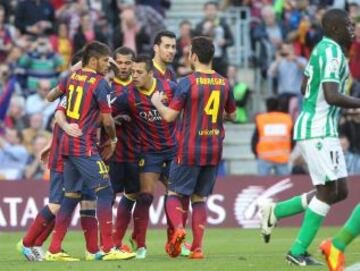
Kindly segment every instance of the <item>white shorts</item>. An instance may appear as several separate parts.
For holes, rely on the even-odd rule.
[[[329,181],[334,181],[348,176],[344,155],[338,138],[321,138],[317,139],[312,139],[300,141],[296,144],[299,144],[299,148],[308,166],[309,171],[312,181],[313,185],[323,185]]]

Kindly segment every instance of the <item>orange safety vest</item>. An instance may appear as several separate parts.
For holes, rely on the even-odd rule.
[[[270,112],[266,113],[260,114],[256,116],[256,124],[258,131],[259,139],[256,148],[258,158],[268,161],[279,163],[288,163],[291,150],[291,134],[293,123],[290,114],[279,112]]]

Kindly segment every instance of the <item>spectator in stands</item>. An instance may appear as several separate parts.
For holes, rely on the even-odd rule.
[[[351,75],[354,80],[359,81],[360,81],[360,22],[357,22],[355,26],[355,32],[354,30],[355,38],[351,46],[349,56],[349,66]]]
[[[165,17],[165,11],[168,10],[171,6],[171,0],[150,0],[152,1],[146,0],[136,0],[136,4],[139,5],[148,5],[150,6],[158,12],[164,17]]]
[[[19,3],[17,4],[15,16],[15,24],[18,29],[24,34],[38,35],[45,34],[52,32],[55,21],[55,16],[54,9],[51,3],[47,0],[27,0],[23,1],[18,1]]]
[[[11,128],[21,131],[21,130],[26,128],[26,123],[25,112],[24,107],[25,109],[25,101],[24,97],[16,95],[15,95],[11,97],[9,108],[7,111],[7,115],[5,121],[5,126]]]
[[[340,134],[339,137],[341,146],[344,153],[347,170],[349,175],[359,175],[360,173],[360,155],[352,152],[350,150],[350,145],[349,138],[344,134]]]
[[[360,110],[358,109],[349,109],[345,111],[344,111],[343,115],[340,121],[340,129],[341,133],[345,134],[350,141],[350,151],[354,153],[360,154],[360,142],[359,138],[360,130]]]
[[[6,24],[5,23],[5,11],[4,7],[0,5],[0,62],[2,62],[6,59],[7,55],[11,49],[12,47],[12,39],[10,27]]]
[[[253,50],[257,53],[256,57],[255,62],[260,68],[262,76],[266,79],[268,69],[271,62],[275,56],[276,52],[286,38],[287,34],[287,28],[281,21],[277,22],[275,12],[272,6],[267,5],[261,8],[261,23],[253,27],[251,31],[251,38],[252,46]]]
[[[57,31],[56,35],[51,35],[50,40],[53,50],[57,53],[63,58],[64,62],[60,69],[61,72],[67,69],[70,62],[71,62],[71,58],[73,53],[73,47],[72,42],[70,39],[68,27],[66,23],[64,22],[60,22],[57,26]]]
[[[34,138],[38,136],[42,136],[49,140],[51,137],[51,133],[50,133],[42,128],[46,125],[43,124],[44,119],[43,114],[39,112],[40,113],[34,113],[34,114],[30,116],[30,127],[23,130],[22,133],[23,140],[23,144],[27,149],[29,153],[32,153],[32,146]]]
[[[349,2],[348,10],[349,16],[353,23],[355,23],[359,21],[360,12],[359,3],[355,2],[351,2],[350,4]]]
[[[106,37],[100,32],[95,29],[93,24],[91,22],[90,14],[87,12],[85,12],[81,14],[80,21],[80,25],[77,31],[74,36],[73,43],[74,41],[74,51],[77,52],[77,51],[82,49],[86,43],[96,40],[101,42],[106,43]]]
[[[82,49],[87,42],[90,42],[96,40],[101,42],[106,43],[106,37],[100,32],[96,31],[93,24],[91,22],[90,14],[87,12],[83,12],[85,13],[81,14],[80,21],[80,25],[77,31],[74,36],[74,51],[77,52],[77,51]]]
[[[277,83],[277,94],[279,95],[279,99],[285,100],[285,103],[292,106],[287,106],[285,111],[289,112],[295,120],[298,110],[298,98],[301,94],[301,87],[303,76],[303,74],[307,61],[305,58],[295,55],[293,45],[290,43],[283,43],[278,51],[276,55],[276,60],[271,64],[269,69],[268,74],[270,78],[275,78]]]
[[[28,157],[28,153],[23,145],[20,144],[21,140],[21,135],[19,131],[15,129],[6,128],[4,137],[0,136],[0,178],[12,179],[16,179],[22,177],[24,168]]]
[[[269,176],[273,169],[276,175],[289,175],[289,169],[288,164],[292,146],[292,136],[293,124],[290,114],[279,112],[278,107],[278,102],[277,98],[271,97],[266,100],[267,111],[268,112],[256,115],[256,127],[252,139],[252,150],[257,159],[258,173],[261,176]]]
[[[238,71],[236,66],[230,65],[228,68],[227,77],[229,81],[231,89],[233,90],[234,97],[236,102],[236,114],[235,121],[233,122],[240,123],[247,123],[248,121],[248,115],[246,106],[248,101],[250,97],[250,91],[247,85],[238,81],[238,77],[237,75]]]
[[[38,83],[37,93],[30,95],[27,99],[26,104],[25,111],[27,115],[31,115],[35,113],[42,113],[43,115],[43,125],[46,125],[50,116],[52,115],[55,110],[57,106],[56,102],[54,103],[50,103],[46,100],[46,96],[50,90],[51,86],[50,81],[42,79]]]
[[[177,53],[175,57],[174,63],[174,67],[176,71],[178,76],[183,77],[181,76],[185,76],[188,74],[192,71],[189,59],[189,51],[191,43],[191,39],[193,35],[192,25],[190,21],[186,20],[184,20],[179,24],[180,30],[180,35],[177,40],[176,43]]]
[[[321,25],[322,18],[326,10],[323,6],[319,6],[321,7],[318,7],[314,16],[310,18],[310,26],[306,34],[305,40],[305,44],[309,52],[313,51],[312,50],[316,45],[322,39],[323,35],[323,33]]]
[[[42,150],[45,148],[49,141],[50,140],[46,137],[41,135],[37,135],[32,141],[32,146],[31,148],[33,151],[27,161],[26,166],[24,172],[24,177],[28,179],[43,180],[48,180],[48,170],[44,164],[42,163],[40,155]]]
[[[117,48],[123,46],[130,48],[138,54],[140,53],[149,52],[150,48],[150,38],[146,32],[144,26],[137,22],[135,15],[135,10],[131,8],[127,7],[122,10],[120,15],[121,19],[121,23],[115,29],[113,35],[113,48]]]
[[[45,36],[41,36],[34,43],[30,52],[22,56],[19,61],[20,66],[26,69],[27,75],[27,88],[32,91],[37,89],[38,83],[40,79],[46,79],[50,81],[52,87],[56,86],[59,71],[60,67],[64,64],[64,62],[61,56],[54,52],[48,38]]]
[[[150,6],[146,5],[135,5],[134,0],[118,0],[118,6],[119,10],[123,10],[125,8],[129,8],[134,10],[135,14],[136,20],[138,24],[144,26],[146,34],[151,38],[150,44],[153,44],[153,39],[156,35],[154,34],[166,29],[164,18],[160,13]]]
[[[228,63],[227,54],[227,48],[234,43],[232,34],[230,29],[224,18],[219,18],[219,4],[214,1],[210,1],[205,3],[203,8],[204,14],[204,18],[196,27],[195,31],[196,35],[204,35],[212,37],[214,43],[215,51],[213,60],[213,64],[214,70],[223,76],[226,76]]]

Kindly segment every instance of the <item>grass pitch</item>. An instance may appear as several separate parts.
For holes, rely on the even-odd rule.
[[[136,260],[109,262],[87,262],[83,261],[74,263],[28,262],[15,249],[16,242],[22,237],[23,233],[0,233],[0,271],[43,271],[47,270],[56,271],[96,271],[120,271],[125,270],[144,271],[210,271],[217,270],[221,271],[240,270],[272,271],[301,270],[297,267],[289,266],[285,263],[284,257],[295,238],[298,228],[277,228],[274,232],[270,244],[264,244],[260,238],[258,230],[220,229],[207,229],[204,244],[205,260],[190,260],[183,258],[170,259],[164,252],[165,230],[150,230],[148,234],[148,257],[144,260]],[[82,232],[69,232],[64,243],[64,249],[72,255],[84,259],[84,244]],[[339,228],[322,228],[309,251],[318,259],[322,259],[317,247],[322,239],[333,235]],[[351,244],[346,253],[348,266],[360,260],[360,238]],[[314,267],[306,269],[315,270],[328,270],[324,267]],[[191,233],[188,229],[188,239],[191,240]]]

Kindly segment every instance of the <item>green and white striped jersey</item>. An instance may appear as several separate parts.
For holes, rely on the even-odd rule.
[[[349,70],[347,61],[339,45],[334,41],[328,38],[324,37],[314,49],[312,52],[304,73],[308,80],[303,102],[303,106],[302,111],[295,124],[294,135],[294,140],[304,140],[316,138],[333,137],[338,137],[338,120],[341,108],[331,105],[326,102],[322,86],[322,82],[335,82],[339,83],[339,91],[343,94],[345,91],[346,80],[349,76]]]

